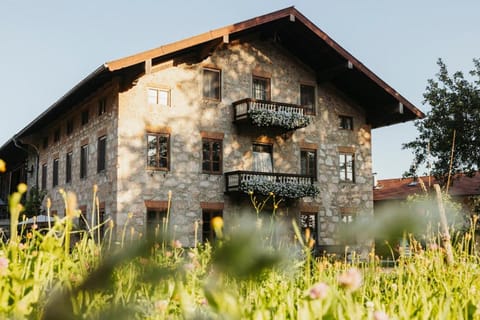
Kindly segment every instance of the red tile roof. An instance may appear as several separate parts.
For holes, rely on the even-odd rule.
[[[422,176],[423,177],[418,177],[416,181],[412,178],[402,178],[378,180],[376,186],[373,191],[374,195],[374,201],[393,200],[399,200],[406,199],[408,195],[419,194],[424,192],[422,189],[421,184],[418,180],[422,180],[426,188],[428,188],[437,182],[434,177]],[[453,182],[449,189],[449,195],[458,197],[465,196],[480,195],[480,172],[477,172],[473,177],[469,177],[463,174],[456,175],[452,180]]]

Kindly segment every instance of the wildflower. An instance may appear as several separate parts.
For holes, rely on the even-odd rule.
[[[97,193],[98,189],[98,188],[97,184],[94,184],[93,187],[93,193]]]
[[[253,191],[251,190],[249,190],[248,193],[249,195],[253,195]]]
[[[376,320],[389,320],[389,316],[383,311],[375,311],[373,314],[373,319]]]
[[[37,230],[38,229],[38,225],[37,224],[33,224],[32,227],[33,230]]]
[[[46,200],[46,205],[47,209],[50,209],[51,207],[51,199],[48,197]]]
[[[323,299],[327,297],[329,291],[329,287],[326,283],[322,282],[321,282],[314,284],[310,289],[308,293],[309,297],[312,299]]]
[[[182,247],[182,243],[178,240],[174,240],[172,244],[173,247],[176,248],[180,248]]]
[[[0,173],[2,173],[6,171],[6,164],[4,160],[0,159]]]
[[[194,252],[189,251],[187,254],[190,259],[195,260],[196,256]]]
[[[351,268],[343,273],[338,277],[338,280],[339,284],[347,290],[352,292],[360,288],[360,287],[362,283],[362,276],[359,270],[355,268]]]
[[[365,304],[366,308],[369,309],[373,309],[374,307],[374,303],[371,301],[367,301]]]
[[[171,256],[173,255],[171,251],[167,251],[166,250],[165,255],[167,258],[169,257],[173,257]]]
[[[17,188],[18,192],[23,194],[24,193],[26,192],[28,188],[26,184],[25,183],[22,183],[18,184]]]
[[[129,218],[127,219],[132,219],[133,217],[133,213],[129,212],[127,216]]]
[[[222,230],[223,226],[223,221],[222,217],[218,216],[216,217],[215,217],[211,220],[211,224],[214,230],[217,237],[221,239],[223,236]]]
[[[9,264],[9,260],[8,259],[4,257],[0,257],[0,274],[4,275],[5,274],[6,274]]]
[[[166,300],[159,300],[155,302],[155,309],[160,312],[165,312],[167,310],[168,306],[168,301]]]
[[[195,269],[195,265],[192,263],[188,263],[184,265],[184,269],[187,271],[193,271]]]

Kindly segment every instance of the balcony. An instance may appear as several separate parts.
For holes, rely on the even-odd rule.
[[[308,108],[299,105],[247,98],[242,100],[237,101],[232,104],[234,109],[234,123],[248,122],[253,125],[259,127],[275,127],[288,130],[294,130],[308,126],[310,122],[310,118],[307,114]]]
[[[248,193],[252,192],[256,194],[269,195],[271,191],[278,197],[296,199],[306,197],[315,197],[320,192],[314,183],[314,177],[302,175],[281,173],[271,173],[247,171],[234,171],[225,173],[226,189],[226,193]]]

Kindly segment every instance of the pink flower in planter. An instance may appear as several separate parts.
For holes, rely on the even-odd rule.
[[[362,276],[360,272],[357,268],[351,268],[340,275],[338,278],[339,285],[347,290],[352,291],[352,292],[358,289],[359,289],[362,284]]]
[[[314,284],[310,289],[308,293],[309,297],[312,299],[323,299],[327,297],[329,291],[329,287],[326,283],[322,282],[321,282]]]

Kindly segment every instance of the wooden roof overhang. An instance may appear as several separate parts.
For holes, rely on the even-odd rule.
[[[190,57],[200,61],[210,54],[219,45],[255,34],[266,39],[272,39],[315,71],[319,83],[328,82],[366,110],[367,122],[374,128],[380,127],[424,117],[422,112],[372,72],[293,7],[278,11],[204,33],[196,36],[103,64],[69,91],[16,135],[15,138],[21,138],[35,132],[78,104],[96,89],[117,77],[122,80],[120,85],[128,86],[138,77],[145,73],[147,63],[152,65],[171,60],[179,60]]]

